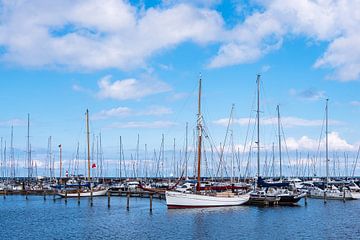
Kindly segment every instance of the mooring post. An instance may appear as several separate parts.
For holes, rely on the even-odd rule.
[[[326,204],[326,191],[324,189],[324,204]]]
[[[153,195],[151,192],[149,198],[150,196],[150,212],[152,212],[152,205]]]
[[[110,191],[107,192],[108,198],[108,208],[110,208],[110,199],[111,195]]]
[[[77,191],[78,205],[80,204],[80,191],[79,187]]]
[[[306,207],[307,205],[307,193],[304,198],[305,204]]]
[[[47,191],[43,190],[43,198],[45,202],[46,200],[46,192]]]
[[[7,195],[6,190],[5,188],[4,193],[4,197],[3,195],[4,199],[6,199],[6,193]]]
[[[130,194],[131,193],[127,193],[127,210],[129,210]]]
[[[343,188],[343,201],[345,204],[345,199],[346,201],[345,197],[346,198],[345,194],[346,196],[346,190],[347,189]]]
[[[26,196],[26,200],[28,200],[28,191],[25,192]]]
[[[65,190],[65,204],[67,204],[67,190]]]
[[[91,185],[90,199],[90,205],[93,206],[93,189]]]
[[[53,195],[53,200],[55,203],[56,191],[54,188]]]

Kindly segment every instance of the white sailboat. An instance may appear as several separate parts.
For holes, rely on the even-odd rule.
[[[87,138],[87,145],[88,165],[87,163],[88,171],[88,181],[86,185],[86,186],[79,184],[65,185],[65,188],[59,189],[56,194],[62,197],[89,197],[102,196],[107,194],[108,188],[105,187],[100,185],[95,187],[93,187],[93,182],[91,182],[90,159],[90,141],[89,120],[89,112],[87,108],[86,112],[86,116]],[[61,177],[61,172],[60,173],[60,179]],[[60,163],[61,161],[61,156],[60,158]],[[60,166],[60,171],[61,171],[61,167]]]
[[[330,99],[326,99],[326,109],[325,107],[326,121],[325,137],[326,143],[326,177],[325,182],[324,189],[315,186],[309,190],[309,197],[314,198],[322,198],[332,200],[347,200],[354,199],[351,192],[349,190],[343,189],[343,191],[341,191],[336,187],[334,185],[330,186],[329,183],[330,182],[329,175],[329,167],[328,146],[328,100]]]
[[[198,109],[197,127],[198,131],[198,135],[197,158],[198,162],[197,171],[197,179],[196,192],[192,193],[172,191],[165,191],[166,201],[167,206],[169,209],[176,208],[197,208],[214,207],[237,206],[245,204],[249,199],[249,194],[245,193],[239,193],[228,191],[224,192],[210,193],[205,191],[201,191],[201,158],[202,150],[201,152],[202,144],[202,125],[201,102],[201,76],[199,82]]]

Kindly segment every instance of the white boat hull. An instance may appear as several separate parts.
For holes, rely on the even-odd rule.
[[[214,207],[237,206],[245,204],[249,199],[249,194],[237,195],[231,196],[225,197],[227,196],[213,196],[205,195],[190,193],[186,193],[171,191],[166,191],[165,193],[166,199],[166,203],[169,209],[176,208],[199,208]]]
[[[94,197],[97,196],[102,196],[106,195],[106,194],[108,190],[106,189],[102,189],[104,190],[93,190],[92,196]],[[78,197],[78,193],[76,192],[68,192],[66,197],[71,198]],[[91,197],[91,192],[89,191],[85,191],[87,192],[80,192],[80,197]],[[65,192],[63,191],[59,192],[57,192],[57,196],[58,195],[62,197],[65,197]]]
[[[344,197],[344,192],[340,191],[326,191],[319,189],[309,190],[309,197],[312,198],[325,198],[331,200],[349,200],[354,199],[352,193],[349,191],[345,191],[345,195]]]

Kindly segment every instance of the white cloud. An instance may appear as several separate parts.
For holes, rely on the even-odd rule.
[[[314,68],[327,67],[333,69],[333,73],[328,77],[337,80],[346,81],[358,79],[360,75],[360,48],[358,44],[360,40],[359,34],[360,30],[360,14],[354,9],[360,9],[360,1],[354,1],[309,0],[292,0],[288,1],[278,0],[272,0],[268,1],[258,1],[263,10],[255,12],[231,30],[216,56],[210,62],[209,67],[220,67],[237,64],[254,62],[266,54],[281,47],[282,43],[287,35],[291,35],[303,37],[307,37],[310,41],[320,41],[330,44],[324,55],[317,60],[314,64]]]
[[[100,112],[94,114],[93,119],[97,120],[117,117],[117,118],[121,117],[136,116],[160,116],[170,114],[173,112],[170,108],[159,106],[151,106],[144,110],[137,110],[131,109],[127,107],[119,107],[100,111]]]
[[[298,150],[317,151],[317,150],[319,146],[319,141],[314,139],[312,139],[307,136],[302,137],[298,139],[292,138],[287,138],[286,140],[287,146],[289,150]],[[350,144],[344,139],[336,132],[331,132],[328,136],[329,147],[329,151],[355,151],[356,149],[355,145]],[[325,137],[321,140],[320,145],[320,149],[321,151],[325,149]]]
[[[174,122],[168,121],[162,121],[144,122],[138,122],[132,121],[134,122],[122,122],[114,123],[106,127],[109,128],[118,128],[122,129],[131,128],[145,128],[149,129],[166,128],[172,127],[178,125]]]
[[[284,127],[311,127],[322,126],[323,124],[323,120],[318,120],[314,119],[314,120],[298,118],[299,117],[281,117],[281,122]],[[255,124],[255,120],[254,118],[248,119],[250,118],[238,118],[231,120],[233,124],[245,126],[249,124]],[[278,120],[276,119],[278,118],[262,118],[264,119],[260,119],[261,126],[262,125],[276,125]],[[224,118],[216,120],[212,123],[223,126],[227,126],[228,124],[229,119],[227,118]],[[329,120],[329,124],[332,125],[340,125],[343,123],[342,122],[334,120]]]
[[[79,70],[96,70],[110,68],[116,68],[124,70],[146,66],[146,61],[155,54],[164,50],[173,48],[180,44],[188,41],[202,45],[212,43],[220,44],[217,54],[209,62],[208,67],[221,67],[238,64],[254,62],[265,55],[280,48],[284,41],[293,37],[304,37],[310,41],[321,42],[329,45],[325,52],[314,64],[315,68],[330,68],[334,71],[328,77],[343,81],[359,79],[360,73],[360,48],[359,44],[360,18],[357,9],[360,9],[360,1],[310,0],[281,0],[255,1],[252,5],[253,9],[248,13],[241,14],[234,27],[227,27],[221,13],[213,7],[220,3],[220,0],[208,1],[202,0],[190,1],[180,1],[166,0],[154,7],[146,8],[133,6],[129,1],[111,0],[105,2],[98,0],[81,1],[81,0],[45,1],[2,1],[0,18],[0,46],[3,50],[0,59],[4,62],[30,67],[61,67]],[[235,8],[247,11],[242,2]]]
[[[131,78],[128,79],[118,80],[111,82],[111,76],[109,75],[104,77],[98,82],[99,90],[97,97],[104,99],[110,98],[109,99],[123,100],[136,99],[140,99],[147,96],[165,92],[170,91],[170,86],[163,82],[156,80],[149,79],[143,80],[139,80]]]
[[[96,0],[83,1],[77,0],[54,1],[33,1],[8,1],[2,2],[0,28],[0,46],[4,46],[5,52],[0,58],[4,61],[28,67],[37,67],[52,66],[79,70],[97,70],[107,68],[129,69],[145,65],[146,59],[156,52],[164,49],[173,47],[185,41],[191,41],[202,44],[211,41],[215,41],[222,31],[223,19],[216,11],[183,4],[172,5],[164,8],[160,7],[138,10],[127,1],[117,0],[104,1]]]

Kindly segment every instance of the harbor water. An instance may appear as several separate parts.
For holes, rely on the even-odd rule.
[[[164,200],[153,199],[153,211],[149,212],[149,198],[130,198],[130,209],[126,210],[126,197],[111,197],[111,205],[109,209],[106,197],[94,198],[92,208],[90,204],[90,199],[83,198],[79,205],[76,199],[68,199],[67,203],[62,199],[53,200],[49,195],[45,201],[42,196],[29,196],[28,200],[23,196],[17,195],[0,197],[0,233],[1,239],[136,239],[289,239],[360,239],[359,217],[360,209],[359,201],[328,201],[325,205],[322,200],[308,199],[308,203],[305,207],[303,199],[298,206],[286,206],[266,207],[246,206],[203,209],[181,209],[168,210]]]

